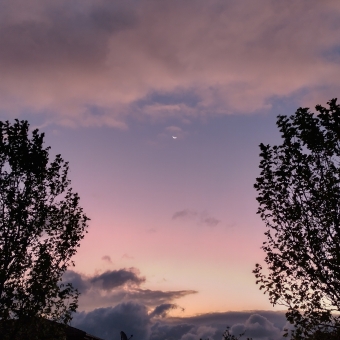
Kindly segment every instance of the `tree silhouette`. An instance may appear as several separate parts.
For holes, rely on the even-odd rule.
[[[75,253],[80,241],[84,237],[88,219],[79,206],[79,196],[73,192],[67,177],[69,166],[58,154],[49,164],[49,147],[43,148],[44,134],[39,134],[37,129],[33,131],[30,139],[28,135],[29,127],[28,122],[15,120],[14,124],[0,121],[0,321],[0,330],[2,338],[6,335],[11,339],[19,338],[22,331],[29,329],[33,339],[36,335],[32,333],[35,328],[42,337],[43,327],[37,327],[37,320],[48,319],[66,325],[72,318],[72,313],[76,311],[79,292],[70,284],[61,284],[61,278],[68,266],[75,264],[70,259]],[[51,322],[43,323],[39,321],[39,325],[55,325]],[[12,328],[13,320],[18,320]]]
[[[245,332],[239,334],[239,337],[237,337],[234,335],[230,334],[229,329],[231,327],[227,326],[225,331],[224,332],[222,336],[223,340],[238,340],[244,335],[246,331],[243,331]],[[247,338],[247,340],[252,340],[252,338]],[[208,339],[210,338],[206,339],[206,340],[210,340]],[[199,340],[204,340],[202,339],[201,339]]]
[[[308,108],[299,108],[293,116],[278,116],[277,123],[284,143],[278,146],[260,145],[262,159],[260,165],[261,173],[254,186],[258,193],[257,199],[259,203],[258,213],[268,228],[265,234],[269,240],[261,247],[266,253],[265,261],[270,272],[267,278],[261,271],[263,266],[257,264],[253,272],[257,279],[256,284],[261,283],[260,289],[265,289],[264,294],[268,292],[270,303],[288,306],[287,319],[297,328],[292,333],[294,339],[318,339],[317,336],[330,336],[337,333],[340,326],[339,317],[331,314],[332,311],[340,311],[340,107],[334,98],[327,103],[329,108],[316,105],[317,114],[311,113]]]

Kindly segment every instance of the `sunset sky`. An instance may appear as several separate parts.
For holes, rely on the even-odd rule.
[[[0,7],[0,120],[24,119],[45,134],[46,146],[51,146],[51,156],[60,153],[69,164],[73,190],[79,193],[84,211],[90,219],[88,232],[74,258],[76,265],[64,277],[82,292],[79,308],[71,324],[106,340],[119,340],[119,331],[123,330],[138,340],[178,340],[219,339],[227,324],[236,335],[246,328],[254,340],[280,340],[285,323],[284,306],[272,306],[255,281],[252,271],[257,263],[264,265],[265,252],[259,247],[266,241],[264,224],[257,214],[256,192],[253,185],[259,173],[259,144],[280,144],[280,134],[275,124],[277,114],[293,114],[299,106],[314,108],[318,103],[323,105],[340,94],[340,1],[294,0],[54,0],[2,0]]]

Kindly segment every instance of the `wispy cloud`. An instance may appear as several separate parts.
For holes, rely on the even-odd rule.
[[[107,262],[111,264],[113,263],[110,256],[106,255],[102,257],[102,260]]]
[[[122,2],[105,0],[92,1],[62,0],[55,2],[47,2],[43,0],[13,0],[0,3],[0,113],[6,117],[17,116],[24,112],[41,113],[45,122],[74,126],[110,126],[118,128],[127,128],[126,115],[142,115],[146,117],[195,117],[233,113],[247,113],[270,108],[273,98],[284,98],[301,93],[301,102],[324,102],[339,91],[338,45],[340,29],[337,23],[340,11],[340,4],[333,1],[322,2],[314,0],[306,2],[289,1],[284,3],[267,0],[237,2],[233,1],[213,0],[208,3],[200,1],[185,2],[177,0],[164,4],[156,0],[126,1]]]
[[[202,219],[202,223],[208,226],[213,227],[217,226],[220,222],[221,221],[211,216],[207,216],[209,217],[203,217]]]
[[[191,219],[195,218],[198,214],[198,212],[194,210],[187,209],[183,209],[185,210],[178,211],[173,214],[172,218],[173,220],[180,219]]]
[[[183,209],[185,210],[178,211],[173,214],[172,219],[173,220],[192,220],[197,222],[197,224],[206,226],[210,227],[214,227],[218,225],[221,221],[214,217],[209,214],[208,212],[204,211],[200,213],[198,211],[187,209]]]
[[[140,287],[146,282],[146,278],[139,275],[139,271],[135,268],[129,268],[127,269],[113,270],[91,276],[85,276],[71,270],[66,271],[63,276],[63,282],[70,283],[81,293],[79,301],[79,305],[81,310],[89,311],[95,308],[102,307],[108,307],[116,305],[123,302],[133,301],[137,303],[141,303],[149,308],[154,308],[160,305],[168,304],[176,300],[191,294],[197,294],[196,290],[183,290],[167,291],[144,289]]]

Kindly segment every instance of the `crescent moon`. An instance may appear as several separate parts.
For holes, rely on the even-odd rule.
[[[177,137],[176,136],[172,136],[173,139],[177,139]]]

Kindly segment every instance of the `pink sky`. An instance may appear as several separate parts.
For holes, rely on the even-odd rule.
[[[259,143],[272,144],[280,141],[275,124],[277,114],[293,114],[299,106],[313,107],[339,95],[340,87],[340,5],[339,1],[210,0],[95,0],[5,0],[0,3],[0,114],[1,120],[26,119],[46,134],[46,144],[52,147],[52,154],[60,153],[70,163],[72,186],[79,193],[84,210],[91,219],[89,230],[75,258],[76,265],[68,278],[83,287],[77,324],[85,328],[91,315],[106,325],[104,314],[88,314],[104,307],[106,315],[139,315],[145,322],[139,331],[141,339],[157,339],[150,314],[158,305],[175,304],[183,308],[167,308],[168,316],[162,321],[169,331],[181,322],[192,323],[193,328],[176,336],[182,340],[202,337],[219,338],[217,323],[200,324],[197,315],[215,313],[268,310],[272,313],[261,317],[267,320],[256,339],[280,338],[281,327],[268,321],[282,306],[272,307],[257,285],[252,271],[257,263],[263,263],[265,254],[260,248],[264,239],[265,226],[256,214],[257,206],[253,185],[259,173]],[[254,312],[236,322],[251,328],[257,319]],[[122,276],[128,279],[107,290],[103,285]],[[125,313],[124,304],[135,303],[139,306]],[[107,271],[111,276],[100,276]]]

